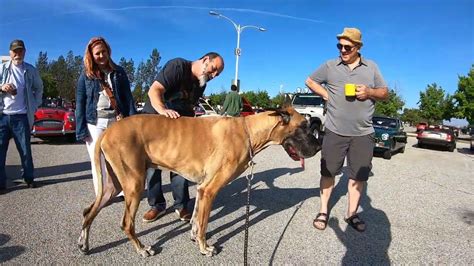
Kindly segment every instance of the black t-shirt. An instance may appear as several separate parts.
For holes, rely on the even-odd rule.
[[[192,74],[192,70],[191,68],[192,62],[181,58],[175,58],[166,63],[159,73],[156,80],[164,86],[165,90],[164,96],[165,104],[168,109],[173,109],[183,116],[194,116],[194,106],[200,97],[202,96],[206,86],[202,87],[199,86],[199,81],[195,80]],[[157,111],[153,108],[149,99],[146,100],[143,110],[144,113],[157,113]]]

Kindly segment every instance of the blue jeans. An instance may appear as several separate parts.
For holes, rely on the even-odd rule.
[[[156,169],[154,173],[150,179],[148,183],[148,192],[147,190],[148,203],[151,207],[160,210],[166,210],[166,201],[163,195],[162,184],[162,170]],[[171,185],[172,193],[174,200],[173,208],[177,209],[186,208],[189,201],[188,181],[181,176],[171,172],[170,176],[171,180]]]
[[[5,169],[6,157],[10,139],[13,137],[20,156],[22,169],[22,178],[28,183],[33,182],[34,176],[34,169],[31,148],[31,143],[30,128],[27,116],[26,114],[8,115],[0,114],[0,186],[5,186],[7,178]]]

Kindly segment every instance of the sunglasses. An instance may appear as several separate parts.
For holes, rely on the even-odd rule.
[[[339,43],[338,42],[337,47],[338,49],[342,51],[342,48],[344,48],[344,50],[348,52],[352,51],[352,49],[356,46],[347,45],[343,45]]]

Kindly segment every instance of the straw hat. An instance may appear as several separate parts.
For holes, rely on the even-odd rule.
[[[356,28],[344,28],[344,32],[338,35],[337,34],[337,39],[341,39],[342,38],[347,39],[362,46],[363,44],[361,38],[362,38],[360,30]]]

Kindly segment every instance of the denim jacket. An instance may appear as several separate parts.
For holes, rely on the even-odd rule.
[[[34,120],[34,115],[36,111],[42,102],[43,90],[43,83],[39,73],[37,69],[30,64],[24,62],[25,69],[24,73],[25,85],[25,95],[27,111],[27,115],[30,128],[33,126]],[[0,77],[1,85],[6,84],[11,74],[11,66],[12,62],[11,60],[0,65]],[[4,106],[3,99],[6,93],[0,92],[0,114],[4,114],[3,113]]]
[[[76,117],[76,138],[81,141],[90,135],[87,128],[87,124],[96,124],[97,120],[97,105],[101,88],[99,80],[95,79],[89,79],[83,70],[78,80],[76,94],[76,109],[75,113]],[[111,73],[111,79],[113,91],[117,104],[117,106],[121,113],[124,117],[132,115],[136,113],[134,101],[130,88],[130,84],[126,73],[123,68],[119,66],[115,66],[116,69]]]

